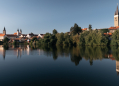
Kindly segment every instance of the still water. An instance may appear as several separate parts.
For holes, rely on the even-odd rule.
[[[59,46],[54,48],[44,47],[39,47],[35,46],[29,47],[29,45],[23,46],[16,46],[18,47],[12,46],[6,47],[4,48],[1,44],[0,49],[0,86],[119,86],[119,48],[114,46],[115,47],[59,47]]]

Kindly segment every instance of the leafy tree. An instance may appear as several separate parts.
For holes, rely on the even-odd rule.
[[[88,30],[92,30],[92,25],[90,23],[88,28],[90,29]]]
[[[79,32],[83,32],[82,31],[81,27],[80,27],[75,23],[73,27],[70,28],[70,30],[71,34],[75,35],[81,33]]]
[[[91,32],[87,31],[84,31],[84,32],[80,34],[79,39],[79,45],[85,45],[85,37]]]
[[[107,45],[108,43],[108,38],[107,40],[106,36],[104,36],[101,32],[97,31],[89,31],[89,33],[85,38],[85,45],[93,45],[91,46],[96,45]]]
[[[6,36],[3,41],[5,43],[7,43],[9,40]]]
[[[54,35],[50,33],[46,33],[44,37],[44,38],[39,40],[39,44],[48,45],[55,45],[57,40],[55,35]]]
[[[99,30],[103,33],[105,33],[109,32],[109,29],[106,28]]]
[[[119,30],[116,30],[112,35],[111,40],[112,38],[111,42],[111,45],[119,45]]]
[[[72,45],[72,41],[69,34],[67,32],[66,34],[65,32],[64,37],[63,45],[67,45],[68,46]]]
[[[57,43],[55,44],[59,45],[62,45],[64,40],[64,33],[63,32],[61,33],[56,34],[57,39]]]
[[[56,29],[54,29],[53,32],[54,36],[55,35],[58,33]]]
[[[33,41],[37,41],[37,37],[34,37],[30,40]]]

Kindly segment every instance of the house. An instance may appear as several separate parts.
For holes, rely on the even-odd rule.
[[[1,33],[0,36],[0,41],[3,41],[6,36],[6,35]]]
[[[34,34],[33,33],[27,34],[26,38],[27,37],[30,38],[34,36]]]
[[[83,28],[82,31],[87,31],[89,29],[87,28]]]
[[[107,34],[108,36],[112,36],[112,33],[107,33],[109,32],[103,34],[106,36]]]
[[[107,29],[109,29],[109,33],[114,33],[118,28],[119,30],[119,26],[115,26],[117,27],[111,27]]]
[[[43,38],[45,34],[39,34],[37,35],[41,38]]]
[[[15,38],[14,41],[19,42],[25,42],[25,38],[21,37],[19,38]]]
[[[27,37],[27,34],[22,34],[18,37]]]

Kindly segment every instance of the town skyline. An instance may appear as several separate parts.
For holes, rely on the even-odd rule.
[[[55,1],[53,0],[48,1],[48,0],[43,1],[41,0],[40,1],[38,0],[35,1],[31,0],[27,0],[23,1],[23,0],[18,1],[12,0],[11,1],[7,0],[4,1],[2,0],[0,4],[1,9],[0,13],[1,11],[0,19],[1,17],[0,24],[0,32],[1,34],[4,27],[5,27],[7,31],[7,33],[11,34],[15,33],[18,28],[23,30],[23,34],[28,34],[32,32],[36,34],[44,34],[47,32],[52,33],[52,30],[55,29],[60,33],[61,32],[69,32],[71,27],[76,23],[82,28],[87,28],[89,24],[91,24],[93,29],[98,28],[96,29],[104,28],[108,28],[112,26],[114,26],[114,17],[113,17],[117,6],[118,0],[113,1],[109,0],[108,2],[103,0],[97,1],[91,0],[93,1],[83,0],[79,0],[81,1],[75,0],[76,1],[70,0],[66,1],[60,0]]]

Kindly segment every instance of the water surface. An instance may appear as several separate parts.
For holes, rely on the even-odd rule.
[[[35,46],[29,47],[29,45],[25,45],[27,46],[20,46],[14,47],[16,46],[10,46],[6,49],[3,48],[5,47],[0,46],[0,86],[103,86],[119,86],[119,60],[119,51],[118,47],[68,47],[57,47],[53,48],[49,47],[37,47]]]

